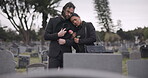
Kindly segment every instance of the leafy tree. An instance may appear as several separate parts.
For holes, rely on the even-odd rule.
[[[98,17],[99,21],[99,24],[102,24],[104,28],[105,28],[107,32],[111,32],[112,28],[113,28],[112,21],[111,16],[110,18],[111,12],[110,11],[109,4],[108,0],[94,0],[95,8],[95,9],[97,12]]]
[[[144,39],[148,39],[148,28],[144,28],[143,35],[144,35]]]
[[[59,2],[62,0],[27,0],[28,4],[29,2],[30,4],[36,13],[37,12],[38,12],[42,14],[42,21],[43,19],[42,24],[43,28],[45,28],[47,23],[48,15],[53,16],[59,15],[58,14],[59,11],[55,9],[59,6]]]
[[[7,41],[21,41],[22,39],[22,37],[17,33],[15,33],[17,32],[11,29],[9,29],[6,31],[7,37]]]
[[[104,31],[98,32],[100,31],[96,31],[97,42],[98,41],[104,41],[105,32]]]
[[[124,40],[124,35],[125,37],[124,32],[121,28],[117,31],[117,33],[121,38],[121,40]]]
[[[46,27],[48,16],[49,15],[54,17],[55,16],[60,14],[58,13],[59,11],[55,9],[59,6],[59,2],[62,0],[27,0],[34,9],[35,12],[38,12],[42,14],[42,26],[40,34],[41,35],[40,40],[41,38],[41,43],[43,46],[44,42],[43,36],[45,27]]]
[[[34,41],[38,41],[39,40],[38,37],[37,32],[34,31],[36,30],[29,31],[31,32],[31,39]]]
[[[110,33],[108,31],[105,35],[104,41],[105,40],[107,42],[112,42],[119,41],[121,39],[119,35],[114,33]]]
[[[138,28],[134,30],[133,31],[133,35],[138,36],[138,39],[143,40],[144,35],[143,34],[143,30],[144,32],[143,28]]]
[[[25,44],[29,44],[30,42],[30,31],[32,28],[33,21],[35,18],[34,12],[31,10],[31,6],[28,4],[27,0],[1,0],[0,3],[0,7],[3,13],[5,13],[7,17],[16,30],[17,31],[18,31],[21,36],[22,34],[23,40],[23,41]]]

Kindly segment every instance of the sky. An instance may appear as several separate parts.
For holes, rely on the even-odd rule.
[[[124,31],[133,30],[138,27],[144,28],[142,27],[148,27],[148,0],[107,0],[109,1],[109,5],[111,12],[111,17],[113,21],[113,24],[117,25],[117,20],[121,20],[122,27],[121,25],[121,27]],[[86,21],[87,22],[92,22],[95,28],[95,29],[100,31],[101,29],[99,23],[98,25],[99,20],[97,18],[97,12],[96,12],[94,7],[93,0],[62,0],[60,3],[59,8],[56,8],[61,11],[63,6],[68,2],[72,2],[76,7],[75,12],[78,13],[82,20]],[[0,21],[2,25],[12,26],[11,25],[11,23],[5,18],[1,15],[0,16]],[[39,19],[37,22],[38,26],[41,26],[41,22]]]

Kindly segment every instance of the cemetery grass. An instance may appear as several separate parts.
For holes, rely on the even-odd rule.
[[[26,68],[18,68],[18,57],[16,57],[14,58],[17,66],[16,67],[16,71],[17,73],[21,73],[26,72]],[[39,57],[30,57],[30,64],[39,63],[41,63],[41,61]],[[30,53],[22,53],[24,54],[20,54],[23,55],[30,55]]]
[[[122,74],[127,76],[128,75],[127,68],[127,61],[130,59],[126,58],[123,58],[122,63]]]

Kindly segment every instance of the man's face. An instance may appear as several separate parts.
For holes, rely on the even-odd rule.
[[[80,26],[81,22],[81,21],[80,17],[74,16],[72,16],[70,20],[75,26]]]
[[[65,17],[67,19],[69,19],[74,11],[74,9],[72,8],[68,8],[70,7],[66,8],[64,11]]]

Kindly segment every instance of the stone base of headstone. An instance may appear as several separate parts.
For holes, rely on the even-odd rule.
[[[138,78],[148,78],[148,59],[143,59],[145,60],[128,60],[127,63],[128,75],[131,76]]]
[[[27,64],[28,66],[30,62],[30,56],[28,55],[19,55],[18,63],[18,67],[21,68],[26,68]]]
[[[113,72],[120,73],[121,75],[122,71],[122,55],[120,54],[106,54],[102,53],[104,54],[97,53],[99,54],[95,53],[65,53],[64,56],[63,60],[63,64],[64,68],[78,68],[87,69],[102,70]]]

